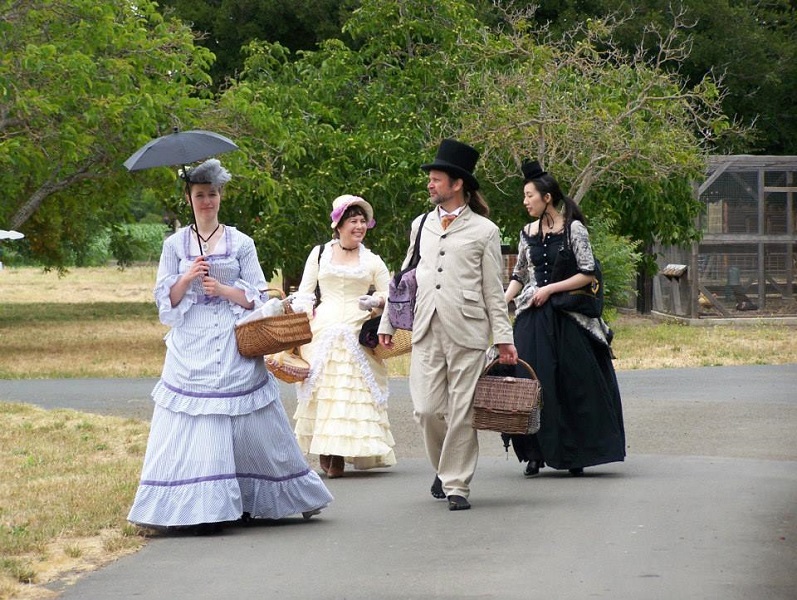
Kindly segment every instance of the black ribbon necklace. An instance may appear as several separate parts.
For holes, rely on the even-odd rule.
[[[553,234],[556,229],[556,218],[558,214],[551,215],[547,210],[548,206],[547,205],[543,213],[540,217],[540,232],[542,236],[544,229],[547,225],[548,231],[544,235]]]
[[[196,234],[201,241],[201,249],[203,254],[207,252],[209,240],[211,239],[220,228],[221,224],[219,223],[213,231],[206,237],[201,235],[198,230],[198,226],[194,226]]]
[[[358,245],[353,248],[347,248],[344,246],[339,241],[339,247],[343,250],[347,252],[353,252],[357,250],[358,250],[359,246],[360,245]]]

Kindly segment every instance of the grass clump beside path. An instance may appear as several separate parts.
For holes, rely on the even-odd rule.
[[[160,372],[165,351],[163,337],[167,330],[158,320],[157,309],[152,302],[94,302],[90,303],[10,304],[0,305],[0,341],[4,352],[0,360],[0,378],[14,379],[43,378],[117,378],[156,377]]]
[[[68,410],[45,410],[22,404],[0,403],[0,446],[4,449],[0,458],[0,598],[46,598],[56,596],[43,585],[55,579],[64,580],[83,571],[94,568],[140,547],[145,541],[137,528],[127,523],[125,518],[135,492],[148,432],[148,423],[138,420],[85,414]]]
[[[614,364],[616,370],[707,367],[716,366],[789,364],[797,362],[797,346],[794,342],[797,331],[797,327],[767,324],[722,325],[699,327],[669,322],[662,322],[647,317],[624,315],[611,324],[615,334],[613,349],[617,357]]]

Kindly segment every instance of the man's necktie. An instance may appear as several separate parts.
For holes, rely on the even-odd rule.
[[[446,230],[453,220],[456,219],[457,215],[453,214],[442,215],[441,220],[442,227],[445,231]]]

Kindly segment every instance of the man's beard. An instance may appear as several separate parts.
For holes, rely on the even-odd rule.
[[[442,204],[451,199],[451,197],[446,197],[437,193],[436,195],[430,195],[429,202],[434,205],[438,206]]]

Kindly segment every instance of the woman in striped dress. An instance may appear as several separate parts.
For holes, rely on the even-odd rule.
[[[234,322],[263,304],[266,283],[252,239],[232,227],[220,224],[217,217],[223,188],[231,176],[214,158],[189,171],[186,177],[186,194],[194,209],[196,225],[179,230],[164,242],[154,293],[161,322],[172,327],[165,338],[167,350],[162,375],[152,393],[155,408],[139,487],[128,520],[149,527],[192,527],[201,532],[213,531],[226,522],[250,518],[278,519],[299,513],[308,519],[333,499],[318,475],[308,465],[294,437],[274,379],[260,359],[245,358],[238,353],[234,331]]]

